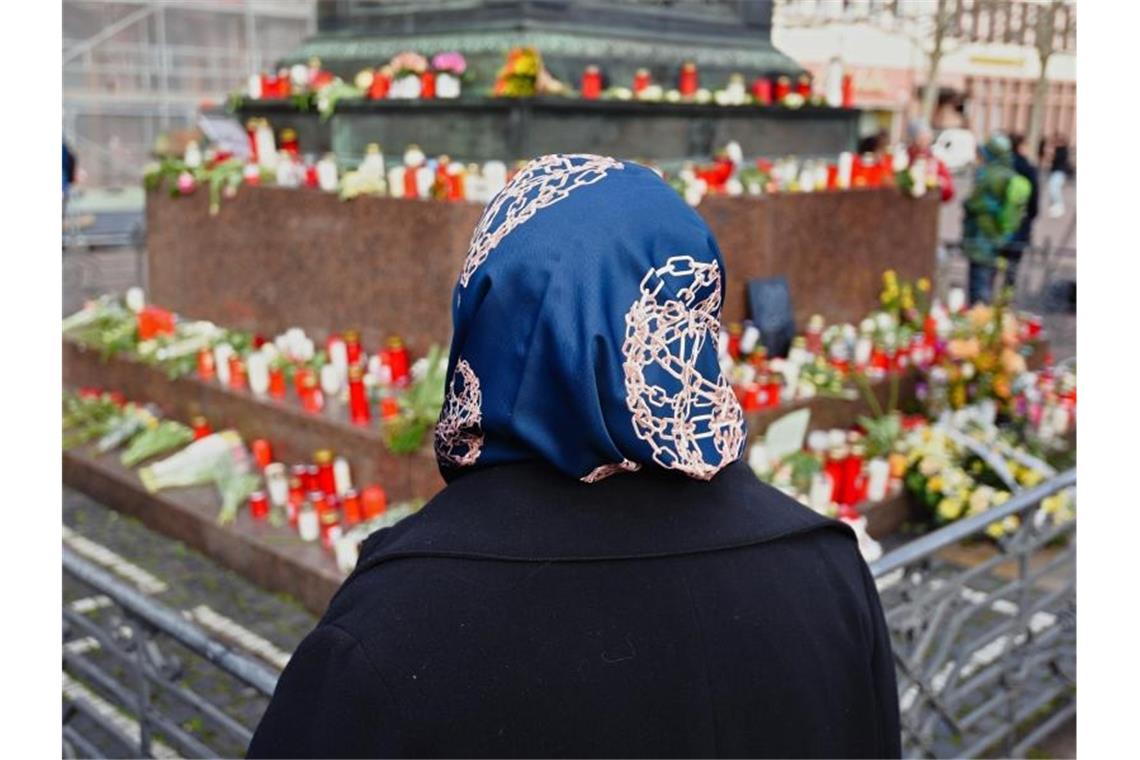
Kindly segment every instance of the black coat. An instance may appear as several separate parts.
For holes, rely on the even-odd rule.
[[[513,464],[473,472],[456,479],[417,515],[368,538],[356,569],[334,598],[324,618],[294,654],[250,746],[249,757],[414,756],[748,756],[897,757],[901,749],[893,659],[877,593],[850,529],[816,514],[758,481],[743,463],[735,463],[707,483],[658,471],[616,475],[592,486],[579,483],[542,464]]]

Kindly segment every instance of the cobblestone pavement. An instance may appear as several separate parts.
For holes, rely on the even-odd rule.
[[[274,670],[280,670],[305,634],[315,625],[316,619],[292,599],[262,590],[181,543],[152,532],[133,519],[105,507],[73,489],[65,488],[63,504],[64,544],[157,601],[184,614],[216,638]],[[184,668],[184,681],[247,728],[255,726],[267,702],[263,697],[169,641],[162,648],[176,655]],[[169,699],[161,705],[185,727],[227,756],[242,756],[245,747],[210,729],[195,713]],[[90,603],[96,596],[72,578],[64,576],[63,604],[77,605],[92,622],[107,626],[113,610]],[[70,724],[107,757],[130,756],[89,719],[79,715]],[[80,632],[71,634],[69,647],[102,667],[122,671],[109,655],[89,648]],[[70,673],[79,684],[108,700],[110,695]],[[65,694],[70,684],[65,679]],[[118,563],[125,560],[126,570]]]

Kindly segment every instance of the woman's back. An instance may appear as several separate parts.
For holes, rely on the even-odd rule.
[[[849,530],[807,510],[757,481],[740,462],[705,484],[666,473],[639,473],[586,486],[540,464],[505,465],[460,477],[416,517],[369,540],[357,569],[294,658],[250,749],[250,756],[898,756],[899,734],[893,665],[875,590]]]

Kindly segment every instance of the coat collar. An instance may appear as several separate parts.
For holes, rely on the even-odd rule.
[[[750,545],[811,530],[839,529],[854,537],[845,525],[825,518],[757,480],[742,461],[730,465],[708,483],[654,468],[639,472],[614,475],[596,484],[585,484],[568,477],[546,464],[530,462],[504,465],[470,473],[453,481],[417,514],[388,529],[376,532],[364,544],[356,573],[387,560],[415,556],[427,556],[543,562],[646,558],[688,554]]]

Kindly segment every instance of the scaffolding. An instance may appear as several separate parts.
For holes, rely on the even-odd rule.
[[[271,67],[315,31],[315,0],[63,0],[63,136],[78,154],[85,185],[92,187],[136,184],[158,136],[166,132],[192,128],[201,105],[222,103],[229,92],[243,87],[249,74]]]

